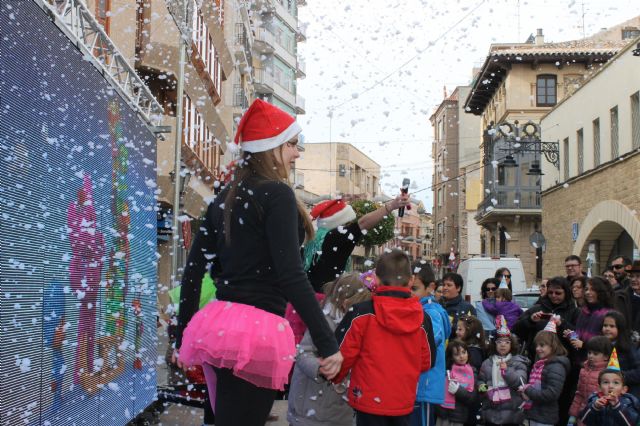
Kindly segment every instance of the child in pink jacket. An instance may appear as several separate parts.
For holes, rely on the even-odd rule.
[[[592,393],[599,391],[598,379],[599,373],[607,367],[607,364],[612,351],[612,345],[608,338],[604,336],[594,336],[587,342],[586,347],[588,355],[580,372],[577,390],[569,411],[570,416],[569,423],[572,424],[579,423],[576,419],[581,411],[586,407],[588,400]]]

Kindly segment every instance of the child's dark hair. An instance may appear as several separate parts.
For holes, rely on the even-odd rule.
[[[496,292],[496,298],[502,298],[507,301],[512,301],[512,291],[507,288],[498,288]]]
[[[468,345],[464,342],[458,339],[454,339],[449,342],[446,349],[445,356],[447,369],[451,369],[453,362],[453,356],[459,353],[461,349],[468,353]]]
[[[482,324],[480,320],[474,316],[469,315],[465,315],[458,318],[458,323],[463,323],[466,329],[464,337],[462,340],[469,346],[473,345],[477,345],[483,349],[485,348],[485,337],[484,330]]]
[[[411,265],[409,258],[403,251],[397,249],[391,250],[393,251],[383,253],[379,258],[377,263],[375,272],[377,277],[381,284],[388,286],[392,286],[407,287],[412,276]]]
[[[623,385],[625,385],[624,380],[624,375],[621,370],[617,370],[606,368],[599,373],[598,378],[598,385],[602,384],[601,383],[602,376],[605,374],[614,374],[620,377],[623,383]]]
[[[429,286],[430,284],[435,282],[435,275],[431,267],[428,263],[419,263],[414,264],[413,269],[413,274],[421,281],[425,288]]]
[[[534,345],[542,344],[550,346],[552,349],[552,356],[567,356],[568,352],[558,337],[557,334],[550,331],[542,330],[537,333],[534,339]]]
[[[591,351],[591,352],[604,354],[607,358],[611,355],[613,347],[612,343],[607,337],[603,336],[595,336],[588,340],[585,346],[587,352]]]
[[[511,334],[508,338],[511,344],[511,348],[509,353],[512,355],[517,355],[520,350],[520,345],[515,335]],[[502,336],[496,336],[491,339],[489,346],[489,355],[498,355],[497,351],[496,342],[499,339],[504,339],[508,337]]]
[[[631,350],[632,346],[631,339],[631,330],[629,329],[627,321],[624,315],[614,309],[605,314],[604,319],[611,318],[615,321],[618,334],[615,344],[618,352],[622,352],[627,353]]]

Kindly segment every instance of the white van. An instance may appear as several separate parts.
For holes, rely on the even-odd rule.
[[[459,265],[457,273],[461,275],[464,281],[464,285],[462,294],[463,298],[468,295],[472,303],[481,300],[481,285],[485,279],[494,277],[497,269],[504,267],[508,268],[511,273],[512,293],[527,291],[524,269],[520,258],[501,258],[479,257],[465,260]]]

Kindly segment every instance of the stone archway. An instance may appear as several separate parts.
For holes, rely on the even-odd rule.
[[[606,258],[613,246],[614,242],[624,230],[626,231],[637,245],[640,245],[640,221],[636,215],[636,212],[631,211],[626,205],[614,200],[607,200],[599,203],[591,209],[586,217],[581,223],[579,235],[573,247],[573,254],[585,259],[588,247],[588,243],[593,240],[600,240],[600,262],[606,262]]]

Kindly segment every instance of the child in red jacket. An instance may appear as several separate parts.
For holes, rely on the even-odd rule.
[[[588,356],[579,374],[579,379],[574,399],[569,411],[570,417],[569,424],[583,424],[576,419],[580,412],[587,406],[588,398],[595,392],[599,391],[598,379],[600,372],[606,368],[612,351],[612,345],[608,338],[604,336],[595,336],[590,339],[586,345]]]
[[[379,285],[371,301],[354,305],[336,329],[336,336],[344,359],[340,373],[332,380],[338,384],[351,372],[348,399],[349,403],[356,411],[357,426],[395,424],[399,421],[409,422],[420,373],[429,369],[435,361],[435,345],[430,317],[424,314],[418,299],[411,296],[409,286],[412,274],[409,258],[399,249],[381,255],[375,268]]]

